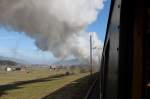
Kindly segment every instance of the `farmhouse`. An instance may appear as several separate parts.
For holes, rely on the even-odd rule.
[[[10,67],[6,67],[6,69],[4,70],[8,71],[8,72],[13,70],[14,69]]]

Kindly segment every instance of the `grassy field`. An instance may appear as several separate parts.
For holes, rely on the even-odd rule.
[[[32,68],[34,69],[29,68],[29,69],[26,70],[28,71],[14,71],[12,72],[0,71],[0,85],[5,84],[7,84],[18,81],[22,81],[35,79],[51,76],[51,75],[64,74],[65,72],[65,70],[54,71],[50,71],[46,68]]]
[[[30,70],[29,72],[23,71],[7,72],[9,73],[3,72],[1,72],[0,75],[0,99],[83,99],[89,87],[90,81],[89,83],[89,78],[88,73],[84,73],[66,76],[64,71],[63,70],[55,72],[56,71],[50,71],[46,69],[38,69],[34,70]]]

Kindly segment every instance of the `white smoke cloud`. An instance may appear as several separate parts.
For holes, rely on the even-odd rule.
[[[0,26],[4,27],[10,30],[20,32],[24,32],[30,37],[36,40],[36,44],[40,49],[44,50],[48,50],[52,52],[54,56],[61,59],[65,59],[71,55],[80,60],[86,60],[89,55],[89,34],[84,31],[85,28],[94,21],[96,20],[98,13],[103,7],[103,0],[0,0]],[[95,32],[95,40],[99,41]]]
[[[70,55],[71,53],[80,60],[84,62],[86,61],[86,62],[89,61],[90,53],[90,35],[92,35],[92,44],[93,48],[92,46],[93,50],[92,48],[93,52],[93,57],[94,55],[93,60],[94,60],[98,62],[101,55],[103,44],[103,42],[102,41],[98,39],[97,33],[94,32],[90,33],[83,32],[78,35],[74,35],[73,38],[70,38],[70,42],[69,40],[71,46]],[[84,58],[84,61],[83,60]]]

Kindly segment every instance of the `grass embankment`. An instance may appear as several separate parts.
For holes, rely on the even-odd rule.
[[[4,74],[0,74],[0,85],[1,83],[0,90],[0,99],[43,99],[82,99],[85,95],[88,88],[89,83],[87,82],[89,81],[88,73],[77,74],[73,75],[66,76],[64,75],[64,71],[52,72],[51,72],[47,70],[37,70],[35,71],[31,71],[30,73],[22,72],[12,72]],[[6,85],[3,85],[4,84]]]

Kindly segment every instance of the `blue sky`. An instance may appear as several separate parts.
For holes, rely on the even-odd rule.
[[[109,14],[110,4],[111,0],[107,0],[104,2],[104,6],[103,10],[101,10],[98,16],[97,20],[87,27],[87,31],[89,32],[93,32],[93,31],[98,33],[99,39],[103,41],[104,41],[106,31],[108,18]]]
[[[21,60],[26,61],[30,63],[48,63],[52,62],[57,61],[57,59],[53,57],[53,55],[49,52],[44,52],[38,49],[35,45],[35,41],[27,36],[26,37],[25,33],[21,33],[9,31],[2,27],[0,27],[0,56],[10,57],[17,58]],[[86,29],[87,32],[97,32],[98,34],[99,39],[103,41],[105,37],[105,35],[107,24],[108,17],[109,13],[109,9],[111,0],[106,0],[104,3],[104,8],[100,12],[98,15],[97,20],[88,26]]]

